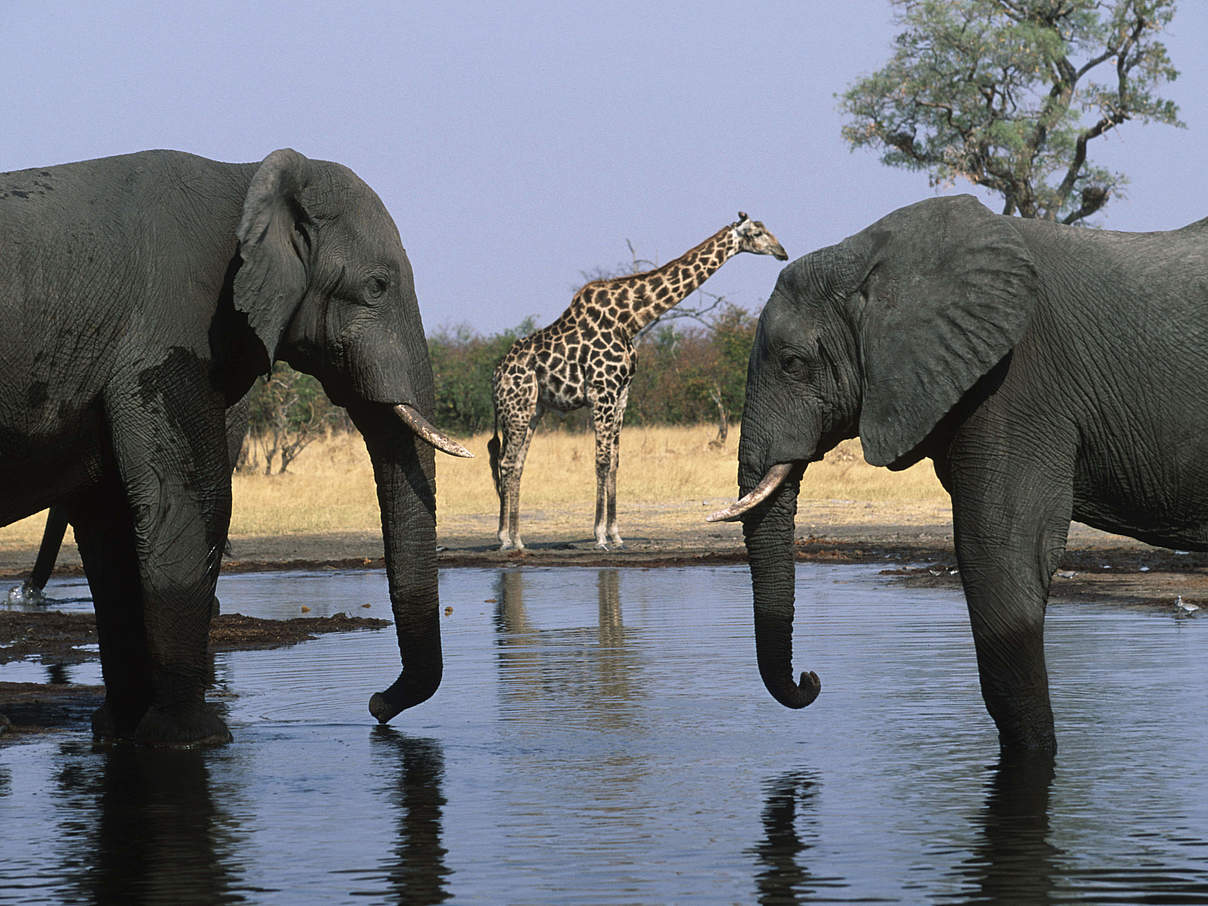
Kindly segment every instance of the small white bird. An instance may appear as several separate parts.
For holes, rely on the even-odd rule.
[[[1200,609],[1199,605],[1185,602],[1179,594],[1175,601],[1175,618],[1187,618],[1195,615]]]

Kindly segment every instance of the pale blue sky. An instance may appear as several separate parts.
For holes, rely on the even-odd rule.
[[[849,152],[840,137],[835,93],[885,61],[894,31],[887,0],[628,2],[439,2],[421,3],[241,2],[62,2],[2,0],[0,169],[11,170],[157,147],[177,148],[224,160],[251,161],[281,146],[348,164],[376,189],[396,219],[412,260],[427,330],[467,323],[485,334],[515,325],[530,313],[545,324],[563,310],[583,272],[627,260],[627,238],[646,259],[670,260],[734,218],[739,208],[766,222],[794,258],[852,233],[894,208],[931,194],[925,175],[884,168],[872,152]],[[1208,75],[1203,48],[1208,40],[1208,1],[1184,0],[1165,41],[1182,76],[1165,90],[1180,106],[1187,130],[1131,123],[1091,148],[1097,158],[1132,175],[1128,200],[1114,202],[1098,222],[1117,229],[1165,229],[1208,216],[1204,150],[1208,143]],[[781,265],[769,258],[744,255],[728,263],[705,287],[752,309],[763,304]]]

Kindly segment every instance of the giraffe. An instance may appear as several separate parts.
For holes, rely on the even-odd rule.
[[[519,486],[525,458],[538,420],[547,409],[566,411],[589,406],[595,437],[595,463],[597,483],[594,534],[598,548],[623,545],[616,520],[616,483],[619,437],[636,360],[632,341],[639,330],[687,297],[730,258],[741,252],[770,255],[787,261],[787,252],[763,224],[739,212],[740,217],[676,259],[649,271],[589,282],[576,292],[570,305],[555,322],[515,342],[497,366],[492,379],[496,431],[488,446],[493,475],[500,503],[498,536],[501,550],[523,549],[519,528]]]

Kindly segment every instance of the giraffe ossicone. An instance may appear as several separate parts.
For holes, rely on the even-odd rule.
[[[623,545],[616,519],[616,482],[620,433],[635,365],[633,338],[642,328],[687,297],[734,255],[747,252],[788,260],[783,246],[762,224],[739,211],[739,218],[674,260],[645,272],[590,282],[577,291],[568,308],[552,324],[516,341],[498,364],[492,377],[496,432],[487,447],[500,504],[498,536],[501,550],[523,549],[519,528],[519,488],[524,462],[537,421],[546,409],[566,411],[589,406],[595,435],[596,495],[594,534],[598,548]]]

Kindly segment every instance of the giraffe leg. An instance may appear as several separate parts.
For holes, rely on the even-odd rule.
[[[619,393],[613,420],[612,431],[611,454],[607,479],[605,483],[607,536],[610,543],[615,547],[623,547],[624,543],[619,533],[616,508],[616,483],[619,464],[619,444],[625,409],[627,404],[628,390],[627,385]]]
[[[524,546],[519,534],[519,489],[525,458],[541,409],[538,397],[536,380],[530,373],[521,376],[519,380],[508,374],[502,362],[494,378],[493,398],[497,429],[502,436],[500,447],[492,452],[496,459],[496,487],[500,502],[499,520],[497,536],[500,543],[500,550],[521,550]]]
[[[502,426],[503,436],[503,446],[500,454],[499,467],[499,493],[500,503],[499,524],[497,536],[500,543],[500,550],[523,549],[523,544],[518,535],[518,510],[520,481],[523,465],[520,448],[525,442],[524,428],[517,429],[509,421]]]
[[[515,454],[506,484],[506,499],[503,505],[506,509],[506,526],[501,529],[501,550],[522,550],[525,546],[520,536],[519,527],[519,508],[520,482],[526,456],[535,428],[538,415],[534,415],[530,422],[516,432]]]
[[[524,548],[519,532],[519,492],[524,463],[540,412],[525,413],[514,411],[501,419],[502,444],[498,456],[498,490],[500,505],[498,535],[501,550],[520,550]]]
[[[615,523],[615,457],[617,433],[614,429],[616,408],[613,401],[601,395],[592,400],[592,419],[595,437],[595,462],[597,482],[594,533],[597,548],[604,550],[609,550],[609,511],[611,503],[612,515],[611,521]]]

